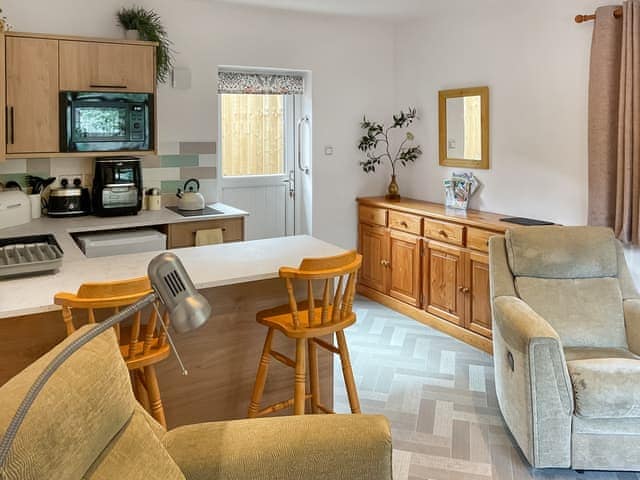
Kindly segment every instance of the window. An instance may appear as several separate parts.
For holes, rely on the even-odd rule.
[[[220,94],[220,101],[221,141],[222,151],[222,173],[224,177],[243,176],[272,175],[285,173],[285,96],[268,94]]]

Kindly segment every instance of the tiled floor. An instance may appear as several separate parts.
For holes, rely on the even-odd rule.
[[[346,331],[363,412],[384,414],[391,421],[394,447],[394,480],[432,479],[437,480],[604,479],[621,480],[636,480],[640,477],[633,473],[589,472],[581,474],[568,470],[531,470],[506,430],[498,409],[494,386],[491,356],[378,304],[360,297],[355,304],[358,316],[358,323]],[[349,412],[339,365],[336,361],[336,411]]]

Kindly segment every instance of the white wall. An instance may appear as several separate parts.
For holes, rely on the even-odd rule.
[[[357,234],[355,196],[381,193],[387,180],[383,175],[368,178],[358,167],[359,154],[355,147],[359,136],[359,122],[364,112],[375,118],[388,116],[393,109],[394,93],[393,50],[394,29],[390,24],[367,20],[264,10],[220,4],[211,0],[142,0],[134,3],[155,9],[162,17],[177,52],[177,65],[189,67],[192,72],[192,89],[184,91],[163,87],[159,90],[159,141],[196,141],[217,140],[216,66],[221,65],[238,65],[310,70],[313,77],[313,232],[315,236],[345,247],[355,247]],[[123,4],[122,0],[4,0],[2,8],[16,30],[25,31],[118,37],[122,34],[115,22],[115,13]],[[334,156],[323,156],[324,145],[334,145]]]
[[[584,224],[587,214],[587,107],[588,63],[593,23],[577,25],[573,19],[577,13],[592,13],[598,4],[612,3],[592,0],[484,0],[480,2],[447,0],[428,18],[405,23],[398,28],[396,42],[397,106],[417,106],[421,119],[414,131],[426,154],[399,178],[401,191],[413,197],[434,201],[443,201],[442,179],[459,170],[438,166],[438,91],[443,89],[488,85],[490,89],[490,120],[491,170],[473,170],[485,187],[472,200],[471,207],[491,211],[547,219],[566,224]]]

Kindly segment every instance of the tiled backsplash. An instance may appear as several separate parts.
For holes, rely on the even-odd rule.
[[[159,155],[142,156],[142,174],[145,189],[159,188],[163,195],[163,204],[172,205],[176,203],[176,190],[184,185],[185,180],[196,177],[200,182],[200,190],[208,202],[216,202],[216,193],[217,163],[215,142],[178,142],[159,142]],[[12,179],[25,187],[25,175],[29,174],[41,177],[56,177],[55,188],[62,178],[68,178],[70,183],[75,178],[81,178],[84,186],[91,186],[93,179],[93,158],[48,158],[44,159],[13,159],[0,162],[0,181],[4,184]]]

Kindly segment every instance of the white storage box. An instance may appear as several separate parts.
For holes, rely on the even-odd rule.
[[[81,234],[76,237],[78,243],[85,256],[89,258],[110,256],[153,251],[162,251],[166,250],[166,235],[154,229],[141,229],[137,230],[110,232]]]

